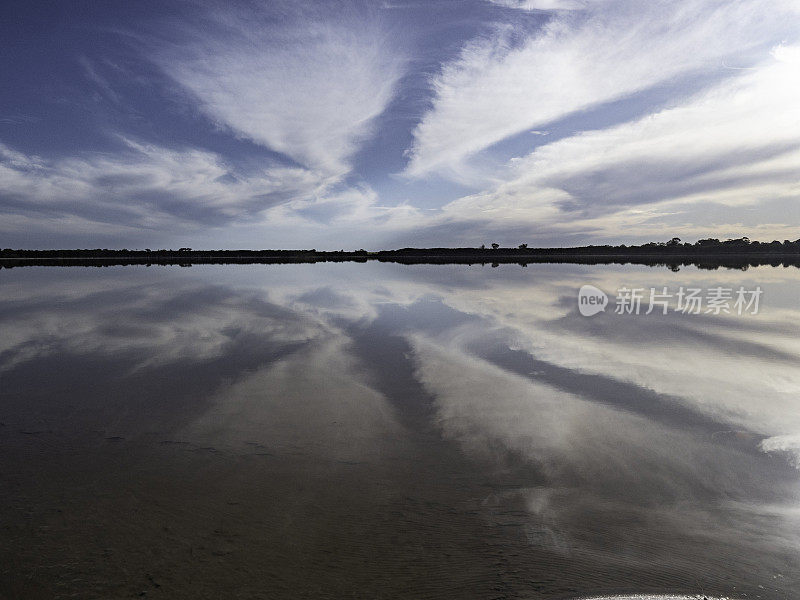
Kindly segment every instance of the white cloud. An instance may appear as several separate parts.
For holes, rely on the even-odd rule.
[[[573,10],[585,7],[587,1],[575,0],[489,0],[491,3],[511,8],[526,10]]]
[[[760,445],[761,449],[766,452],[775,452],[788,453],[791,461],[796,467],[800,468],[800,435],[793,435],[789,435],[773,436],[762,441]]]
[[[297,197],[312,197],[325,189],[327,182],[305,169],[271,165],[256,173],[242,174],[215,153],[196,149],[172,149],[124,140],[127,149],[116,153],[98,153],[55,159],[26,155],[0,144],[0,194],[9,215],[47,216],[62,222],[95,222],[112,223],[117,226],[174,228],[190,224],[218,224],[261,213],[268,208]]]
[[[403,61],[398,56],[397,45],[375,20],[342,17],[337,21],[325,21],[315,18],[287,26],[270,24],[258,13],[233,18],[229,15],[190,35],[185,44],[172,46],[160,54],[157,60],[167,74],[193,95],[202,109],[210,118],[239,135],[285,155],[305,166],[330,176],[349,172],[349,160],[373,130],[374,121],[385,109],[403,72]]]
[[[552,122],[570,114],[641,92],[681,76],[720,70],[723,61],[749,63],[770,44],[780,42],[785,36],[796,36],[800,13],[796,3],[786,0],[739,0],[727,2],[704,0],[634,2],[630,0],[611,0],[587,5],[587,10],[558,13],[541,30],[519,45],[513,38],[520,32],[502,29],[494,36],[466,44],[457,60],[445,65],[432,82],[434,93],[433,106],[416,127],[406,174],[417,177],[434,171],[445,172],[470,156],[510,136]]]
[[[617,234],[633,225],[664,230],[664,219],[675,224],[684,213],[686,223],[703,224],[709,234],[718,224],[691,215],[712,205],[732,207],[744,212],[750,207],[774,203],[779,207],[795,206],[800,199],[800,181],[796,172],[800,161],[800,71],[791,59],[797,47],[779,46],[768,61],[752,70],[748,69],[677,106],[619,126],[582,133],[541,146],[526,157],[513,160],[503,182],[490,191],[462,198],[444,207],[443,214],[452,219],[479,220],[503,223],[524,221],[550,224],[556,228],[578,229],[592,224]],[[786,213],[774,214],[762,208],[758,223],[785,223]],[[729,212],[727,224],[737,223],[735,214]],[[565,213],[572,217],[565,225]]]
[[[335,184],[335,178],[304,168],[269,163],[261,169],[243,172],[216,153],[192,148],[173,149],[123,139],[125,148],[113,153],[91,153],[54,159],[21,153],[0,143],[0,205],[4,214],[0,226],[0,233],[16,237],[15,246],[40,245],[39,239],[48,239],[47,245],[67,243],[85,246],[127,244],[152,245],[165,238],[169,244],[208,247],[208,227],[215,227],[215,246],[262,248],[266,245],[286,248],[311,247],[333,249],[355,246],[374,247],[388,232],[413,229],[424,222],[424,213],[406,203],[393,206],[381,206],[378,193],[366,184],[349,187]]]
[[[489,38],[474,40],[434,78],[434,103],[415,130],[408,174],[444,173],[476,192],[434,210],[456,194],[450,186],[414,184],[401,204],[402,184],[384,178],[377,158],[365,174],[351,173],[355,158],[393,98],[407,65],[399,38],[378,19],[392,19],[381,11],[322,15],[324,8],[282,6],[252,13],[204,13],[196,29],[171,28],[168,43],[153,44],[155,61],[217,126],[286,156],[263,159],[249,154],[249,168],[223,155],[203,149],[132,142],[114,153],[82,152],[58,158],[21,153],[0,144],[0,230],[11,245],[88,243],[100,237],[157,245],[169,235],[169,243],[202,246],[210,225],[225,245],[334,248],[501,242],[577,243],[629,236],[660,239],[665,226],[681,237],[747,235],[753,238],[796,238],[798,186],[798,46],[773,41],[796,36],[799,6],[791,0],[701,0],[638,2],[631,0],[492,0],[497,4],[524,10],[553,10],[552,14],[517,21],[547,20],[543,29],[531,36],[510,26]],[[640,92],[637,105],[647,104],[646,90],[681,76],[716,70],[727,79],[707,79],[703,93],[673,99],[667,109],[615,127],[564,136],[564,127],[551,122],[568,114]],[[129,100],[116,80],[105,80],[96,59],[82,58],[84,76],[123,108]],[[381,140],[397,132],[419,98],[411,86],[398,101],[398,111]],[[533,153],[507,162],[509,146],[478,153],[517,132],[524,135],[513,143],[540,146]],[[503,18],[524,17],[517,12],[496,10]]]

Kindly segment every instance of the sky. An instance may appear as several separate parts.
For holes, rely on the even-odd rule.
[[[0,247],[25,248],[257,248],[376,249],[415,246],[539,245],[550,246],[743,236],[763,240],[800,238],[800,0],[367,0],[220,2],[209,0],[5,1],[0,16]]]

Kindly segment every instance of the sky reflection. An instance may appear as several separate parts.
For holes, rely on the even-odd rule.
[[[387,591],[400,584],[385,569],[408,569],[416,590],[435,570],[433,596],[476,585],[449,575],[439,562],[454,552],[481,583],[474,592],[499,586],[513,598],[536,591],[543,597],[613,592],[758,593],[767,598],[796,597],[800,538],[800,385],[797,290],[800,284],[795,272],[767,267],[743,272],[541,265],[490,267],[324,264],[320,265],[173,268],[21,269],[0,273],[1,447],[11,465],[38,447],[42,457],[69,447],[74,456],[100,456],[109,440],[119,440],[130,460],[189,466],[192,474],[209,451],[217,458],[201,467],[228,480],[274,482],[275,488],[254,513],[241,514],[241,535],[255,535],[254,514],[272,524],[291,516],[292,551],[281,536],[259,533],[252,546],[280,555],[271,568],[284,574],[295,551],[302,549],[307,577],[345,593],[348,583],[327,572],[310,540],[325,531],[332,549],[357,556],[363,545],[379,558],[370,584]],[[763,304],[759,315],[617,315],[611,310],[586,319],[577,312],[576,291],[586,282],[612,293],[621,286],[762,286]],[[32,503],[47,503],[52,493],[34,483],[47,468],[34,461],[18,482]],[[423,535],[430,552],[425,568],[409,568],[403,536]],[[373,532],[367,543],[343,523],[357,523]],[[150,487],[145,497],[155,504],[171,501]],[[187,511],[201,500],[181,497]]]

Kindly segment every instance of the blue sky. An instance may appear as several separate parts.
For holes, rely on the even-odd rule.
[[[411,245],[477,245],[484,243],[551,245],[747,235],[754,239],[798,239],[800,232],[800,7],[798,0],[417,0],[301,2],[116,1],[101,2],[4,2],[0,17],[0,247],[390,248]]]

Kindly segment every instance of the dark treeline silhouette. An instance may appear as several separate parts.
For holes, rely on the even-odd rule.
[[[678,237],[666,242],[652,242],[640,245],[597,245],[561,248],[530,248],[526,243],[515,247],[501,247],[495,243],[477,248],[408,248],[370,252],[363,249],[355,251],[279,250],[194,250],[189,248],[150,250],[106,249],[50,250],[0,250],[0,268],[37,265],[68,266],[150,265],[235,264],[261,263],[364,262],[372,260],[410,264],[488,264],[495,266],[505,263],[514,263],[524,266],[533,263],[620,264],[636,264],[667,267],[677,271],[681,266],[693,265],[706,269],[726,268],[741,269],[762,265],[800,267],[800,240],[764,242],[752,241],[745,237],[725,240],[704,239],[694,243],[683,243]]]

